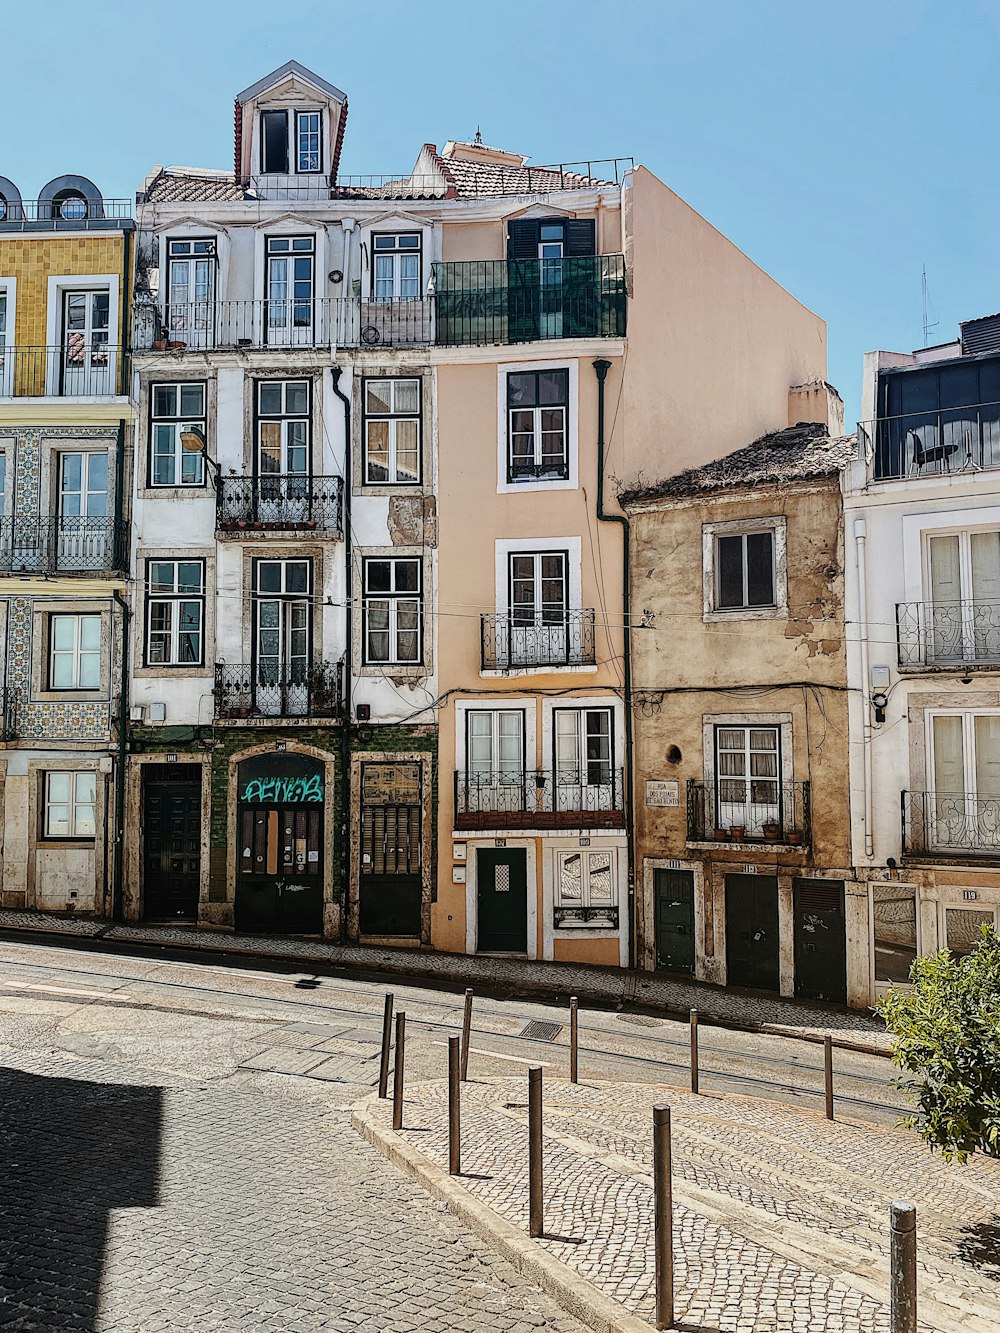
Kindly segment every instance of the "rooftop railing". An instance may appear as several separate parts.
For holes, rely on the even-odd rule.
[[[53,230],[69,225],[76,229],[101,229],[118,222],[132,220],[135,207],[130,199],[106,198],[99,201],[91,201],[77,195],[68,195],[54,200],[8,200],[0,196],[0,227],[34,226],[38,224],[50,224]]]
[[[607,159],[594,159],[543,165],[455,162],[456,172],[460,177],[458,191],[462,197],[492,197],[587,189],[598,186],[619,185],[635,164],[632,156]],[[417,174],[406,172],[339,175],[334,185],[324,178],[305,179],[293,176],[258,174],[250,177],[245,187],[249,199],[316,201],[357,198],[414,199],[447,197],[454,191],[449,176],[450,159],[445,159],[444,172]]]
[[[859,422],[859,434],[875,481],[976,472],[1000,467],[1000,401],[981,404],[920,412]]]

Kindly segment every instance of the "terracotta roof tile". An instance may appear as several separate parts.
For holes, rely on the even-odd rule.
[[[146,189],[147,202],[190,202],[237,201],[246,198],[245,193],[232,176],[222,173],[207,175],[169,171],[164,170]]]

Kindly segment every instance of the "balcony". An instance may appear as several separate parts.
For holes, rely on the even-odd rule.
[[[65,344],[44,346],[17,346],[0,344],[0,398],[59,397],[103,397],[128,393],[125,356],[121,348],[102,343],[85,344],[81,334],[77,340],[69,339]]]
[[[133,308],[132,347],[135,352],[183,353],[216,350],[304,350],[336,347],[417,346],[433,343],[433,316],[431,299],[377,301],[352,297],[305,300],[238,300],[161,304],[137,302]]]
[[[30,200],[0,198],[0,230],[62,230],[69,226],[74,230],[98,230],[121,229],[121,223],[132,221],[135,206],[131,199],[109,198],[89,200],[75,192],[52,199]]]
[[[687,784],[687,842],[692,843],[716,842],[721,844],[794,846],[808,845],[811,835],[809,782],[780,782],[774,779],[759,779],[751,782],[752,800],[722,800],[714,785],[689,780]]]
[[[455,827],[459,829],[513,829],[517,828],[568,829],[624,826],[623,772],[596,763],[588,766],[588,773],[566,769],[507,772],[456,771],[454,775]]]
[[[253,664],[216,664],[214,690],[216,719],[226,721],[301,718],[338,719],[342,710],[341,672],[338,664],[264,661]]]
[[[342,504],[343,482],[340,477],[312,477],[297,475],[266,474],[258,477],[218,477],[216,485],[216,526],[220,534],[229,534],[237,537],[260,531],[301,533],[319,537],[336,538],[342,536]]]
[[[571,666],[592,666],[596,663],[594,633],[594,610],[588,609],[562,612],[543,612],[526,623],[519,623],[515,615],[485,614],[481,616],[481,669],[495,671],[520,670],[542,670]]]
[[[1000,664],[1000,601],[979,600],[948,603],[906,603],[896,605],[898,663],[901,669],[964,669],[968,667]]]
[[[967,793],[949,793],[918,791],[902,791],[901,799],[902,846],[905,855],[926,854],[941,856],[1000,856],[1000,797],[983,798]]]
[[[14,516],[0,520],[0,574],[112,573],[127,568],[128,526],[112,517],[50,517]]]
[[[436,342],[440,345],[484,345],[517,343],[569,338],[621,338],[625,336],[627,299],[624,255],[605,255],[557,259],[442,262],[433,264],[433,283],[436,312]]]
[[[975,405],[886,417],[859,423],[859,437],[865,449],[874,481],[966,474],[1000,467],[1000,401]]]

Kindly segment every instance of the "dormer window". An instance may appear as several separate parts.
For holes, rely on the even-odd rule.
[[[322,169],[322,142],[321,113],[317,111],[268,110],[261,113],[261,169],[263,175],[302,174],[319,173]],[[294,139],[289,130],[294,126]]]

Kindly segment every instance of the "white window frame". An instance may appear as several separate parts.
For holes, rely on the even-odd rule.
[[[48,656],[46,688],[51,693],[76,692],[95,692],[101,690],[103,671],[103,627],[101,614],[97,612],[51,612],[48,623]],[[70,649],[57,649],[55,645],[56,621],[68,621],[73,623],[73,640]],[[69,657],[72,663],[71,674],[73,683],[68,685],[54,682],[56,657],[61,658]],[[82,642],[83,620],[96,621],[98,626],[98,647],[83,649]],[[92,667],[96,659],[97,679],[93,684],[81,682],[85,660]]]
[[[255,441],[254,472],[258,479],[269,478],[287,478],[306,479],[312,477],[312,433],[313,383],[310,379],[299,377],[277,378],[268,377],[256,380],[254,385]],[[278,423],[281,469],[276,473],[262,470],[262,428],[265,423]],[[289,444],[289,425],[293,423],[304,423],[306,464],[304,471],[292,473],[287,468]],[[307,405],[305,414],[288,411],[288,386],[305,384],[307,396]],[[280,385],[281,407],[279,412],[263,412],[261,406],[262,387]]]
[[[260,174],[264,176],[290,175],[294,156],[297,160],[297,142],[293,144],[293,125],[289,116],[289,108],[264,106],[259,109],[257,117],[258,135],[258,154]],[[264,120],[265,115],[283,115],[285,123],[286,145],[286,165],[284,171],[277,171],[265,165],[265,143]]]
[[[4,323],[0,330],[0,397],[9,397],[13,393],[15,376],[16,348],[13,335],[16,327],[16,296],[17,280],[13,277],[2,277],[0,281],[0,293],[6,298]]]
[[[294,110],[294,145],[295,175],[313,175],[322,173],[324,152],[323,117],[321,109],[304,108]],[[307,117],[316,117],[316,167],[302,167],[302,120]],[[289,157],[289,166],[291,166],[291,151]]]
[[[103,401],[117,396],[121,341],[119,321],[120,297],[120,274],[50,275],[47,286],[46,343],[49,350],[46,378],[47,396],[70,397],[61,389],[64,297],[67,293],[107,289],[109,294],[109,320],[107,344],[110,358],[108,379],[109,391],[96,396]]]
[[[181,489],[188,490],[204,488],[206,480],[204,454],[184,450],[180,437],[186,426],[199,429],[207,444],[207,411],[208,389],[207,382],[198,380],[186,381],[152,381],[149,386],[149,435],[147,488],[153,490]],[[155,453],[158,428],[173,425],[173,457],[174,478],[172,482],[156,481],[155,464],[157,457],[169,457]],[[200,415],[182,415],[180,411],[183,389],[201,388],[202,396],[202,411]],[[157,392],[170,389],[174,394],[175,414],[157,416],[155,412]],[[195,459],[195,479],[185,480],[183,474],[183,459]]]
[[[422,453],[423,443],[422,434],[423,380],[418,376],[367,376],[362,379],[361,400],[364,441],[362,464],[363,473],[362,484],[366,486],[404,486],[408,488],[422,485],[423,468]],[[397,425],[399,421],[416,422],[416,432],[417,476],[411,480],[402,480],[398,477],[396,446]],[[388,470],[390,475],[385,479],[373,479],[368,475],[369,455],[369,427],[372,422],[388,422]],[[386,413],[372,412],[368,410],[367,395],[369,384],[386,384],[390,386],[390,411]],[[417,385],[418,407],[415,413],[401,412],[396,409],[396,389],[400,384],[413,384]]]
[[[703,587],[703,622],[738,620],[771,619],[788,619],[787,570],[787,524],[784,515],[762,517],[704,524],[702,528]],[[769,606],[718,608],[718,540],[723,537],[744,536],[765,532],[772,532],[772,546],[774,602]]]
[[[925,781],[926,799],[931,807],[940,796],[958,795],[972,807],[966,810],[965,819],[971,829],[978,819],[976,804],[979,800],[994,801],[1000,806],[1000,797],[987,796],[980,798],[976,776],[977,749],[975,731],[975,720],[979,717],[1000,717],[1000,708],[974,707],[964,708],[928,708],[924,713],[926,768]],[[942,717],[959,717],[962,722],[962,749],[964,776],[964,790],[959,793],[938,792],[936,786],[934,720]],[[933,845],[945,850],[951,845],[946,841],[933,840],[933,828],[928,828],[925,835]],[[988,851],[993,844],[975,842],[973,833],[971,849]],[[937,819],[928,808],[926,817]],[[964,844],[959,844],[956,850],[961,850]]]
[[[582,908],[599,911],[605,907],[609,913],[609,917],[604,926],[610,926],[610,913],[618,904],[618,885],[616,847],[603,845],[560,849],[555,852],[555,875],[553,887],[553,908]],[[591,860],[596,856],[607,856],[609,860],[610,885],[608,898],[595,906],[591,900],[590,882],[592,870]],[[581,897],[579,900],[562,897],[562,867],[566,858],[578,855],[581,860]],[[556,929],[575,929],[593,927],[594,921],[563,924]]]
[[[569,368],[554,367],[549,373],[560,373],[566,376],[566,400],[563,404],[537,405],[530,407],[510,406],[510,379],[517,375],[531,375],[536,377],[547,372],[533,368],[507,372],[505,394],[507,405],[507,446],[506,477],[509,484],[514,487],[529,487],[547,480],[566,481],[566,477],[523,476],[518,479],[511,475],[514,461],[513,444],[515,434],[525,434],[514,430],[514,413],[530,414],[532,421],[531,433],[533,445],[532,459],[534,468],[542,467],[543,422],[541,414],[554,412],[562,414],[562,444],[563,470],[569,474],[569,454],[568,425],[570,413]]]
[[[368,667],[396,666],[412,668],[423,666],[424,648],[423,563],[420,556],[386,555],[363,556],[362,575],[362,664]],[[386,658],[377,658],[369,656],[369,616],[373,603],[386,602],[387,626],[384,631],[388,637],[388,654]],[[403,603],[413,604],[416,608],[417,651],[415,658],[400,658],[399,653],[399,635],[413,633],[409,628],[399,630],[399,610]],[[418,585],[415,592],[408,590],[396,591],[396,567],[404,563],[416,565],[418,575]],[[376,563],[389,563],[391,589],[369,591],[368,584],[369,569]]]
[[[371,249],[371,301],[376,302],[403,302],[420,300],[423,294],[424,252],[424,239],[422,229],[418,227],[401,227],[390,231],[373,230],[370,237]],[[415,254],[417,258],[417,283],[415,292],[405,296],[401,294],[402,279],[400,257]],[[393,256],[391,284],[391,293],[387,296],[378,294],[377,258],[387,256]],[[401,248],[398,243],[401,236],[417,236],[418,246]],[[392,246],[378,246],[376,242],[391,238],[396,243]]]
[[[713,803],[713,818],[715,813],[714,806],[717,781],[715,735],[717,727],[739,728],[744,727],[758,728],[775,727],[779,729],[780,762],[779,767],[779,789],[792,783],[794,770],[792,715],[788,713],[733,713],[717,715],[703,715],[703,745],[704,785]]]
[[[575,490],[579,488],[578,410],[579,398],[579,361],[575,359],[509,362],[497,365],[497,492],[502,494],[521,493],[548,490]],[[550,370],[568,371],[568,381],[565,432],[567,476],[562,478],[508,481],[509,415],[507,400],[507,375]]]
[[[924,641],[930,647],[920,646],[921,654],[927,652],[927,660],[943,665],[967,663],[985,665],[995,663],[1000,655],[996,650],[976,655],[976,635],[983,631],[976,623],[976,601],[973,590],[973,568],[972,545],[974,536],[1000,534],[1000,523],[991,525],[923,531],[924,606],[929,609],[924,615],[921,625]],[[931,545],[934,540],[956,538],[958,542],[959,603],[934,603]],[[956,607],[957,623],[954,628],[949,624],[945,632],[961,649],[961,653],[938,655],[935,647],[938,623],[937,612],[939,605]],[[995,625],[987,628],[994,641],[1000,640],[1000,618]],[[996,605],[984,600],[979,606]]]
[[[97,811],[98,805],[97,774],[95,770],[50,769],[43,772],[43,798],[42,839],[46,841],[95,841],[97,833]],[[50,829],[50,811],[55,806],[67,806],[69,831],[65,833],[53,833]],[[68,799],[64,801],[51,799],[50,786],[52,777],[66,777],[69,781]],[[93,786],[93,799],[79,800],[78,788],[81,776],[89,779]],[[93,832],[81,832],[79,826],[81,822],[80,811],[88,807],[92,812]]]
[[[146,621],[145,666],[149,668],[193,668],[205,664],[205,591],[206,571],[204,559],[163,559],[156,557],[148,557],[145,564],[146,576]],[[182,661],[179,656],[180,634],[180,614],[183,604],[198,605],[198,623],[197,634],[199,653],[193,661]],[[153,611],[156,606],[169,606],[169,623],[167,631],[170,655],[164,660],[154,661],[152,656],[153,628]],[[179,586],[179,567],[183,564],[197,565],[200,570],[199,592],[180,591]],[[153,567],[166,565],[173,566],[172,591],[154,591],[152,576]],[[164,631],[157,631],[159,637]]]

